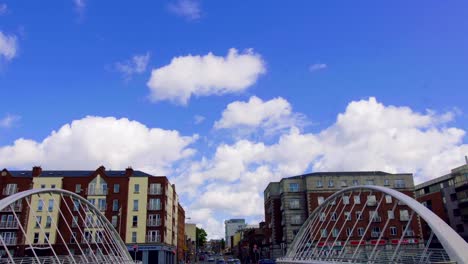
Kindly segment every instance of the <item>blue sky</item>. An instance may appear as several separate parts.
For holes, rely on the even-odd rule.
[[[178,190],[191,218],[207,228],[212,237],[222,235],[222,220],[231,217],[246,217],[251,223],[262,219],[262,192],[268,182],[283,177],[315,170],[343,170],[376,169],[394,172],[414,172],[417,182],[438,176],[463,163],[463,156],[468,154],[467,137],[468,32],[467,3],[463,1],[346,1],[212,1],[182,0],[160,1],[117,1],[71,0],[67,1],[0,1],[0,111],[0,167],[27,169],[38,163],[47,169],[62,168],[94,169],[101,164],[118,170],[130,165],[156,174],[166,174],[179,186]],[[242,210],[228,209],[247,202],[257,203]],[[126,151],[133,154],[126,160]]]

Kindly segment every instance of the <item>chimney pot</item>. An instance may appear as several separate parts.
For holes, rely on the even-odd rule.
[[[32,169],[32,175],[33,177],[37,177],[41,175],[42,171],[42,168],[39,166],[34,166]]]

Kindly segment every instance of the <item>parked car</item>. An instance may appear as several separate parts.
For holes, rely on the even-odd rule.
[[[273,260],[269,259],[260,259],[258,263],[259,264],[275,264],[277,263]]]
[[[238,259],[228,259],[227,264],[241,264],[241,261]]]
[[[208,262],[215,262],[215,259],[213,257],[209,257],[207,261]]]
[[[227,263],[223,260],[225,259],[218,259],[216,262],[216,264],[225,264]]]

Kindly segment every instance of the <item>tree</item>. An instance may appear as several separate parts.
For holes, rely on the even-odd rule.
[[[203,247],[206,243],[207,235],[206,231],[202,228],[200,228],[196,227],[196,235],[197,245],[199,248]]]
[[[224,250],[225,250],[225,240],[223,239],[222,238],[220,244],[221,242],[221,249]]]

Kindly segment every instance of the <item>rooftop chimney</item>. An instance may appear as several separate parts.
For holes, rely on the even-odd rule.
[[[42,171],[42,168],[39,166],[34,166],[32,169],[32,175],[33,177],[37,177],[41,175]]]
[[[102,165],[97,169],[103,172],[105,171],[105,167]]]
[[[125,171],[125,176],[130,177],[132,176],[134,171],[130,165]]]

